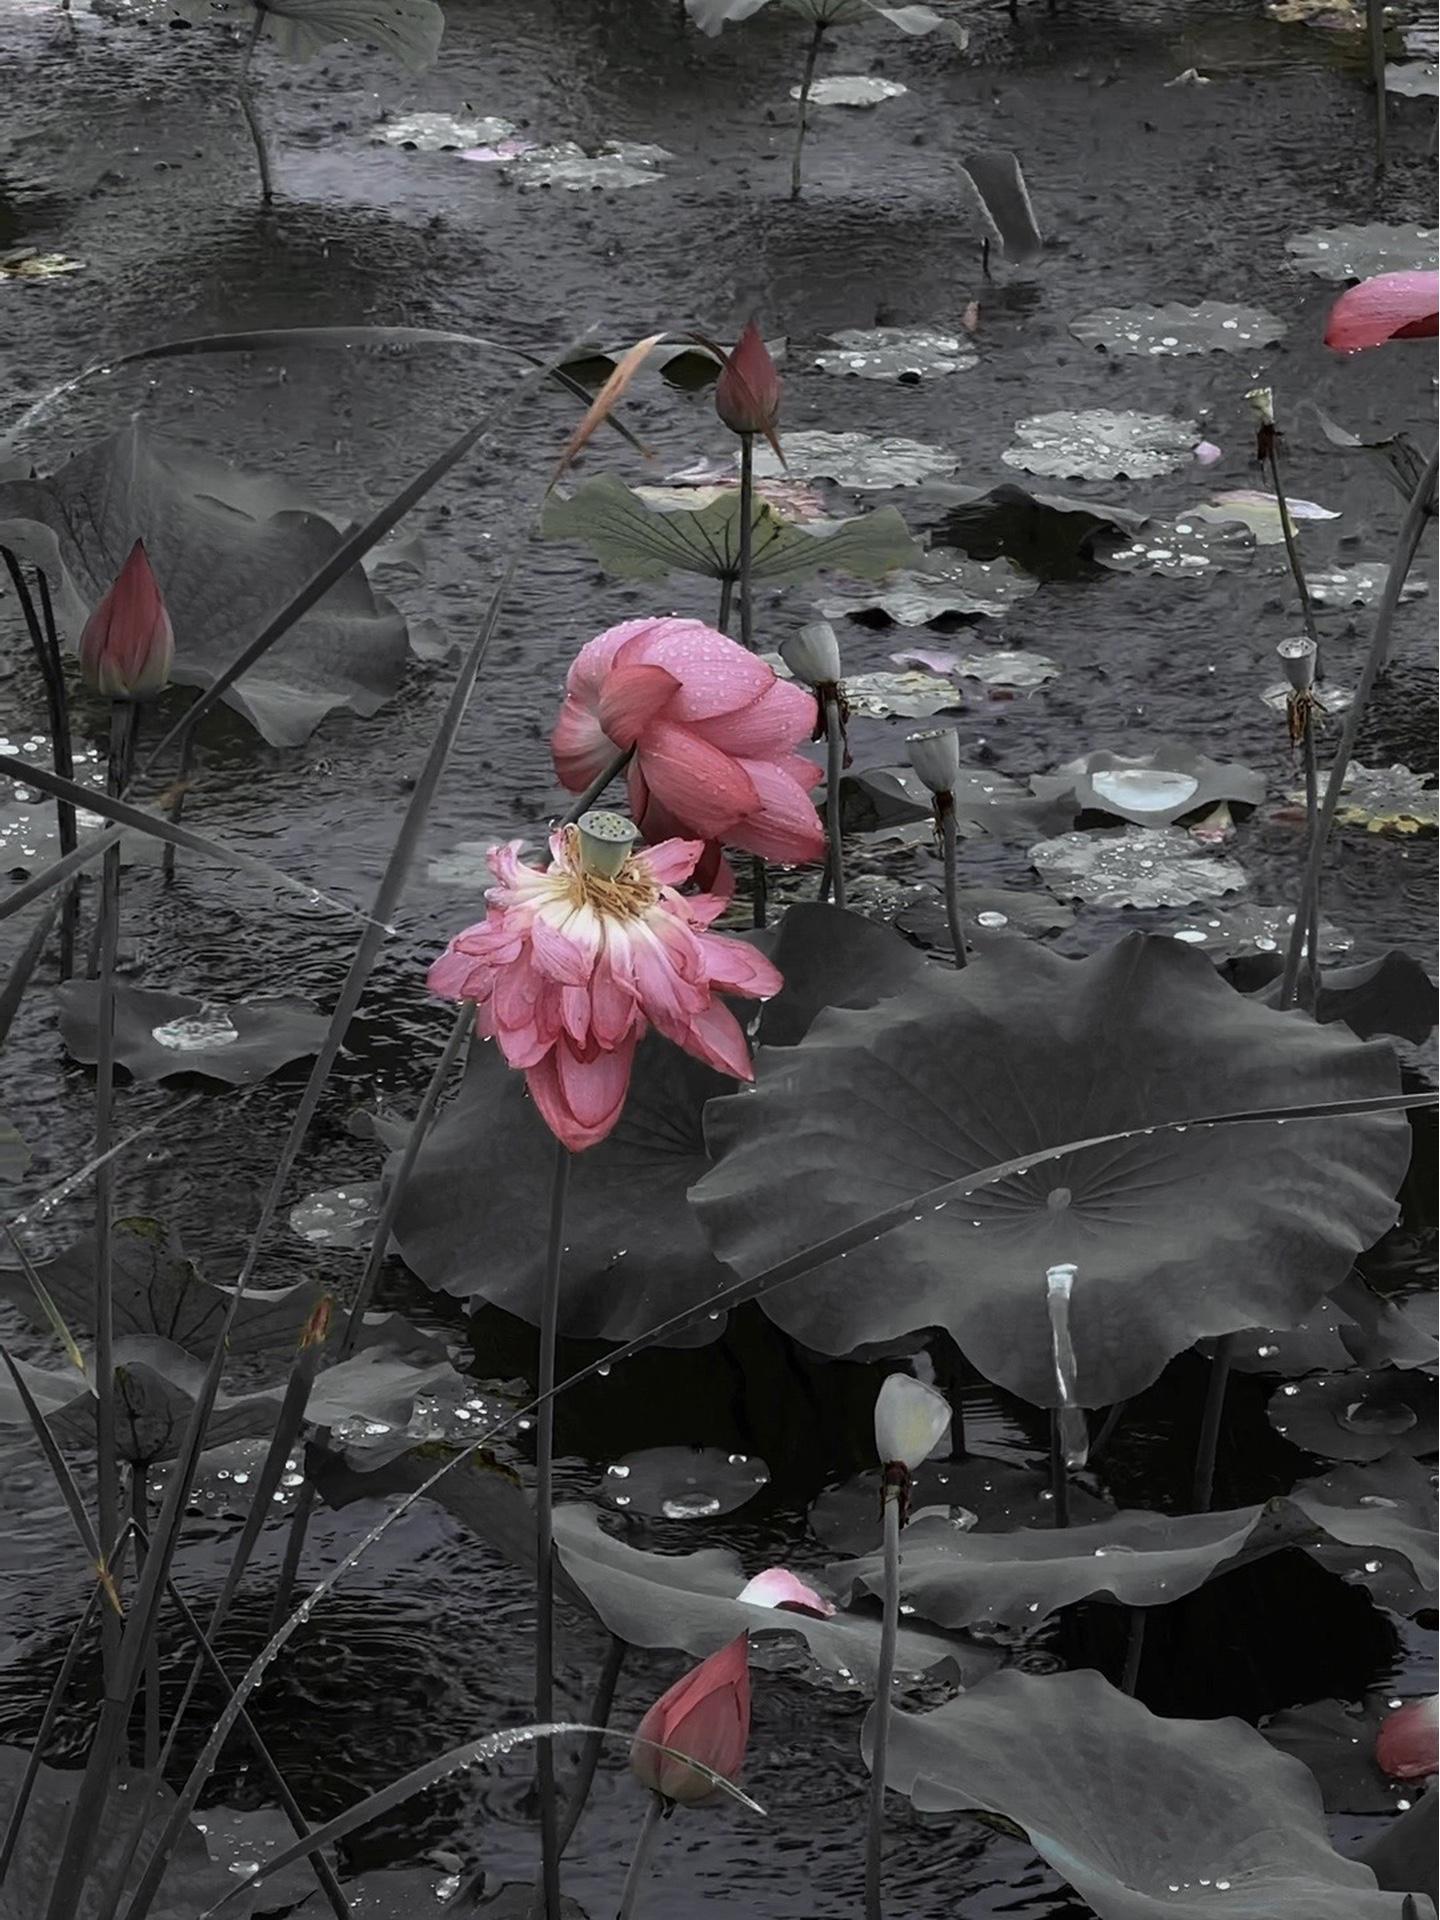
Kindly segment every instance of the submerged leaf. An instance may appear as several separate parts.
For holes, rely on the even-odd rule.
[[[438,55],[445,19],[436,0],[264,0],[262,16],[268,34],[286,57],[305,61],[336,41],[354,41],[393,53],[412,72],[431,66]]]
[[[1015,428],[1020,444],[1001,453],[1005,463],[1032,473],[1065,477],[1142,479],[1164,474],[1186,464],[1200,435],[1193,423],[1126,410],[1087,409],[1047,413],[1020,420]]]
[[[292,1062],[320,1051],[328,1021],[306,1001],[279,999],[221,1005],[187,995],[119,983],[115,988],[115,1059],[134,1079],[158,1081],[190,1073],[236,1085],[252,1085]],[[97,1060],[99,987],[95,981],[69,981],[58,989],[61,1034],[71,1055],[88,1065]]]
[[[1187,517],[1204,521],[1241,523],[1250,531],[1260,546],[1281,545],[1285,536],[1278,502],[1273,494],[1252,490],[1234,490],[1216,495],[1209,502],[1197,504],[1187,510]],[[1286,497],[1293,532],[1298,533],[1304,522],[1336,520],[1342,515],[1308,500]]]
[[[617,1508],[649,1517],[676,1520],[704,1519],[734,1511],[756,1496],[770,1480],[769,1468],[755,1455],[726,1453],[716,1448],[686,1447],[655,1447],[627,1455],[605,1468],[600,1493]]]
[[[1311,1556],[1369,1592],[1376,1603],[1405,1614],[1434,1606],[1440,1577],[1436,1548],[1437,1513],[1434,1474],[1398,1451],[1375,1463],[1349,1465],[1321,1478],[1299,1483],[1287,1498],[1313,1519],[1335,1545],[1309,1547]]]
[[[1058,895],[1102,906],[1143,908],[1193,905],[1231,895],[1249,885],[1245,872],[1232,862],[1212,856],[1185,831],[1173,827],[1157,829],[1132,825],[1117,829],[1066,833],[1030,848],[1031,862]]]

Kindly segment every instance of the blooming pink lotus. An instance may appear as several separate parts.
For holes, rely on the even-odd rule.
[[[1353,352],[1375,347],[1396,339],[1435,337],[1440,330],[1440,271],[1401,271],[1376,276],[1348,289],[1333,305],[1328,316],[1324,337],[1326,345],[1342,351]]]
[[[728,1780],[736,1780],[742,1767],[749,1733],[750,1699],[747,1636],[742,1632],[735,1640],[705,1660],[664,1693],[645,1714],[637,1730],[638,1739],[654,1742],[691,1757]],[[708,1798],[715,1790],[709,1781],[679,1760],[638,1744],[632,1750],[632,1768],[643,1784],[669,1800],[691,1805]]]
[[[80,670],[88,686],[111,699],[142,700],[154,697],[168,684],[174,653],[173,631],[164,600],[141,539],[136,541],[113,584],[87,619],[79,643]]]
[[[808,790],[821,778],[820,769],[793,750],[814,733],[817,703],[809,690],[777,678],[771,668],[725,635],[695,620],[663,617],[622,622],[584,645],[569,669],[565,699],[553,734],[552,749],[559,778],[570,791],[583,791],[624,748],[635,750],[627,776],[632,813],[648,841],[689,834],[782,862],[805,862],[823,858],[826,837]]]
[[[487,891],[488,916],[456,936],[428,971],[429,988],[443,997],[476,1003],[476,1031],[496,1040],[507,1063],[525,1072],[529,1090],[551,1131],[573,1152],[595,1145],[612,1131],[624,1106],[636,1044],[650,1026],[721,1072],[748,1081],[754,1074],[744,1034],[716,993],[767,999],[783,984],[772,963],[745,942],[705,931],[726,902],[713,894],[683,897],[676,889],[690,876],[703,850],[700,842],[674,839],[627,855],[608,873],[586,863],[582,834],[572,826],[551,836],[554,864],[547,870],[522,861],[520,841],[492,849],[487,857],[498,884]],[[617,815],[588,815],[586,821],[618,822]]]
[[[767,1568],[749,1580],[737,1597],[739,1601],[779,1611],[786,1611],[821,1618],[831,1618],[835,1612],[835,1606],[785,1568]]]
[[[1378,1732],[1375,1753],[1376,1762],[1382,1772],[1396,1779],[1421,1779],[1440,1773],[1440,1695],[1407,1703],[1386,1717]]]

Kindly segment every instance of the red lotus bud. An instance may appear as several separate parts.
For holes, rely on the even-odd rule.
[[[137,700],[151,699],[168,685],[174,652],[173,632],[165,603],[141,540],[137,540],[115,581],[88,618],[79,641],[80,668],[87,685],[110,699]]]
[[[760,434],[772,439],[778,422],[782,388],[777,369],[756,323],[749,321],[717,380],[715,390],[716,411],[722,422],[736,434]]]
[[[684,1676],[650,1707],[637,1729],[638,1736],[698,1760],[731,1782],[741,1770],[748,1738],[750,1707],[747,1637],[745,1632]],[[706,1799],[716,1790],[703,1775],[651,1747],[632,1748],[632,1768],[643,1784],[666,1798],[688,1804]]]

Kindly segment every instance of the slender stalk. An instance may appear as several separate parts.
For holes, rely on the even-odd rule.
[[[1118,1426],[1128,1405],[1127,1401],[1123,1400],[1112,1405],[1108,1410],[1088,1450],[1089,1461],[1093,1464],[1107,1446]]]
[[[1235,1335],[1227,1334],[1216,1340],[1197,1447],[1192,1492],[1192,1508],[1200,1512],[1210,1511],[1219,1432],[1222,1422]]]
[[[1385,0],[1366,0],[1368,39],[1374,95],[1375,132],[1375,171],[1377,180],[1383,178],[1387,165],[1387,103],[1385,35]]]
[[[593,1781],[603,1740],[599,1731],[586,1734],[558,1833],[558,1850],[563,1857],[582,1815]],[[620,1674],[628,1652],[628,1643],[613,1635],[586,1719],[596,1729],[606,1728]]]
[[[1307,922],[1306,951],[1306,968],[1311,1012],[1315,1013],[1318,1006],[1319,976],[1318,946],[1320,911],[1318,876],[1315,885],[1297,910],[1305,914]],[[1316,833],[1319,814],[1319,781],[1313,716],[1307,714],[1302,743],[1306,808],[1307,842]]]
[[[633,1920],[638,1910],[640,1894],[648,1873],[661,1822],[667,1811],[666,1801],[658,1794],[652,1793],[638,1834],[635,1849],[623,1889],[617,1920]]]
[[[1058,1407],[1049,1410],[1049,1451],[1051,1486],[1054,1506],[1054,1525],[1059,1529],[1070,1525],[1069,1485],[1065,1462],[1065,1447]]]
[[[754,492],[753,469],[754,433],[741,433],[740,512],[739,591],[741,642],[749,651],[754,649],[752,580]]]
[[[823,690],[827,750],[826,828],[828,841],[828,891],[836,907],[846,908],[846,893],[841,826],[841,790],[845,753],[845,740],[841,706],[835,690]]]
[[[727,573],[721,580],[720,598],[716,624],[718,630],[728,634],[731,619],[735,582],[735,576]]]
[[[1122,1691],[1127,1695],[1133,1697],[1136,1691],[1144,1650],[1147,1616],[1147,1609],[1133,1606],[1130,1610],[1129,1627],[1121,1686]]]
[[[952,795],[944,795],[948,803],[940,812],[944,893],[947,919],[957,969],[966,967],[967,956],[963,925],[958,899],[957,854],[957,829]]]
[[[589,811],[615,778],[625,770],[634,754],[635,749],[633,745],[629,748],[619,750],[613,759],[570,806],[562,818],[560,825],[572,825]]]
[[[252,96],[250,75],[254,52],[265,25],[266,15],[263,5],[257,4],[254,23],[242,55],[237,77],[237,95],[255,150],[260,180],[262,204],[269,207],[273,200],[273,182],[268,148]]]
[[[752,927],[763,930],[767,924],[768,912],[768,886],[766,865],[762,855],[753,855],[751,864],[752,884]]]
[[[1305,901],[1318,894],[1325,849],[1339,806],[1343,782],[1368,701],[1388,653],[1392,628],[1406,579],[1433,509],[1440,455],[1433,451],[1412,495],[1399,535],[1376,616],[1371,643],[1330,769],[1318,819],[1311,834],[1286,961],[1281,1005],[1287,1004],[1286,991],[1293,995],[1306,928]]]
[[[172,789],[174,796],[170,809],[171,822],[177,825],[183,816],[187,786],[194,760],[196,733],[192,730],[182,735],[180,759]],[[162,870],[167,883],[173,878],[176,858],[175,842],[166,841],[162,856]]]
[[[102,1542],[115,1539],[119,1530],[119,1476],[116,1430],[113,1307],[113,1228],[116,1164],[109,1156],[112,1139],[114,1076],[114,978],[118,944],[121,880],[120,849],[117,841],[105,854],[99,913],[100,936],[96,1074],[95,1153],[100,1160],[95,1183],[95,1262],[93,1307],[98,1535]],[[125,791],[133,766],[138,708],[131,702],[116,700],[111,702],[111,730],[106,789],[115,796]],[[107,1681],[114,1674],[120,1642],[121,1622],[109,1609],[102,1619],[102,1648]]]
[[[160,1709],[160,1669],[158,1636],[152,1636],[146,1650],[144,1681],[144,1725],[143,1764],[146,1772],[155,1773],[159,1767],[161,1744]],[[132,1463],[130,1469],[130,1515],[134,1525],[134,1541],[135,1569],[137,1585],[143,1576],[149,1523],[148,1488],[148,1470],[144,1463]]]
[[[875,1723],[865,1857],[864,1906],[865,1920],[883,1920],[882,1891],[882,1853],[884,1833],[884,1803],[893,1685],[898,1634],[900,1509],[899,1489],[886,1484],[883,1505],[883,1570],[884,1574],[882,1631],[876,1682]]]
[[[540,1320],[537,1395],[542,1402],[536,1417],[536,1609],[534,1715],[539,1724],[554,1721],[554,1621],[553,1496],[554,1404],[561,1268],[563,1264],[565,1207],[571,1157],[568,1149],[557,1139],[553,1169],[545,1278]],[[543,1738],[536,1746],[536,1775],[539,1795],[545,1920],[560,1920],[560,1861],[553,1742]]]
[[[797,113],[797,129],[792,161],[790,199],[793,203],[801,197],[803,146],[807,129],[809,99],[816,66],[824,35],[824,22],[816,20],[802,76]]]
[[[1321,646],[1310,595],[1281,473],[1278,448],[1279,434],[1272,429],[1266,433],[1267,463],[1280,517],[1282,532],[1288,560],[1296,588],[1306,634],[1315,648],[1315,665],[1317,677],[1323,677]]]

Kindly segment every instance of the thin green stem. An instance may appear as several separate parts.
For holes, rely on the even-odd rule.
[[[187,789],[191,773],[196,745],[196,732],[191,730],[182,735],[180,760],[171,790],[174,796],[170,809],[171,824],[178,824],[183,816]],[[166,841],[162,855],[162,870],[167,882],[173,878],[176,856],[176,847],[174,841]]]
[[[254,54],[265,25],[266,17],[265,9],[257,1],[254,23],[242,55],[237,77],[237,95],[255,150],[261,187],[262,205],[269,206],[273,200],[273,180],[267,143],[252,96],[251,69]]]
[[[966,967],[967,955],[963,924],[958,898],[957,853],[957,829],[952,795],[946,795],[947,804],[940,813],[944,894],[947,920],[957,969]]]
[[[612,1636],[586,1720],[596,1730],[586,1735],[568,1795],[558,1837],[559,1852],[563,1856],[580,1820],[592,1786],[603,1741],[600,1730],[607,1727],[617,1685],[628,1651],[628,1644],[617,1636]]]
[[[1215,1343],[1196,1454],[1192,1493],[1192,1508],[1198,1512],[1210,1511],[1219,1434],[1223,1417],[1234,1342],[1234,1334],[1225,1334]]]
[[[626,769],[636,749],[632,746],[628,748],[619,750],[611,761],[570,806],[558,823],[563,826],[573,824],[589,811],[613,781]]]
[[[843,909],[847,904],[841,824],[842,806],[841,786],[845,755],[845,739],[841,706],[836,692],[831,688],[823,691],[827,752],[826,822],[828,845],[829,892],[836,907]]]
[[[1296,588],[1306,634],[1315,648],[1315,667],[1317,676],[1323,677],[1321,645],[1310,595],[1281,473],[1278,448],[1279,434],[1273,430],[1269,432],[1267,462],[1279,512],[1286,553]]]
[[[739,572],[740,640],[747,650],[754,650],[752,580],[753,546],[754,486],[753,475],[754,433],[741,433]]]
[[[752,926],[757,929],[765,929],[768,917],[768,883],[766,865],[763,857],[757,854],[752,857],[751,867],[752,883]]]
[[[561,1272],[563,1263],[565,1211],[571,1155],[557,1138],[552,1179],[545,1276],[540,1318],[537,1396],[542,1401],[536,1417],[536,1605],[534,1715],[536,1723],[547,1724],[554,1720],[554,1583],[553,1516],[554,1405]],[[536,1774],[539,1799],[545,1920],[560,1920],[560,1858],[553,1741],[543,1738],[536,1746]]]
[[[1108,1445],[1118,1427],[1128,1405],[1127,1401],[1123,1400],[1112,1405],[1106,1413],[1097,1432],[1088,1449],[1088,1460],[1092,1465]]]
[[[1367,25],[1372,84],[1374,92],[1375,171],[1377,180],[1383,178],[1387,165],[1387,105],[1385,33],[1385,0],[1366,0]]]
[[[1136,1691],[1144,1650],[1147,1615],[1147,1609],[1140,1607],[1131,1607],[1129,1617],[1129,1625],[1121,1688],[1126,1695],[1133,1697]]]
[[[160,1668],[158,1636],[152,1636],[146,1651],[144,1686],[143,1763],[146,1772],[155,1773],[159,1766],[161,1746],[160,1707]],[[135,1570],[137,1585],[143,1576],[149,1525],[148,1471],[144,1463],[132,1463],[130,1469],[130,1517],[134,1524]]]
[[[899,1489],[886,1484],[883,1502],[883,1607],[881,1639],[876,1682],[875,1718],[865,1858],[864,1904],[865,1920],[883,1920],[882,1875],[887,1761],[899,1619],[900,1504]]]
[[[660,1795],[652,1793],[637,1837],[636,1846],[627,1875],[616,1920],[633,1920],[638,1910],[641,1891],[647,1877],[661,1822],[667,1812],[667,1804]]]
[[[1051,1487],[1054,1509],[1054,1524],[1056,1528],[1066,1528],[1070,1525],[1069,1484],[1066,1466],[1066,1453],[1059,1408],[1051,1408],[1049,1412],[1049,1456]]]
[[[816,20],[803,70],[798,102],[796,136],[792,160],[790,198],[793,203],[801,197],[803,147],[807,129],[809,100],[816,67],[824,36],[824,22]]]
[[[1319,979],[1318,947],[1320,912],[1318,876],[1309,896],[1299,907],[1307,916],[1306,968],[1309,991],[1310,1011],[1318,1017]],[[1313,716],[1308,716],[1302,743],[1306,805],[1307,839],[1316,832],[1319,814],[1319,781]]]
[[[718,631],[728,634],[731,619],[735,582],[734,574],[726,574],[721,581],[720,598],[716,623]]]

